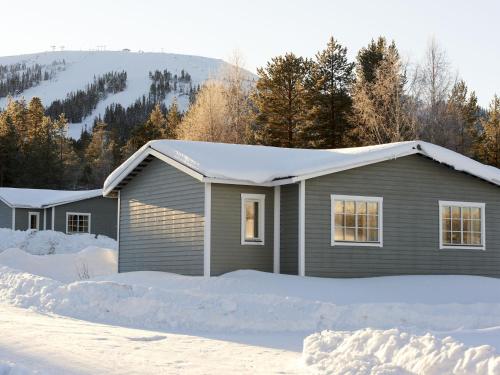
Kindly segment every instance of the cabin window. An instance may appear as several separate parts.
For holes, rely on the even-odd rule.
[[[29,218],[28,229],[33,230],[39,230],[39,225],[40,213],[38,212],[29,212]]]
[[[88,213],[81,213],[67,212],[66,215],[66,233],[70,234],[79,233],[90,233],[90,221],[91,215]]]
[[[461,202],[439,201],[440,221],[440,248],[485,249],[485,203],[479,203]]]
[[[265,194],[241,194],[241,245],[263,245],[264,243],[265,198]]]
[[[345,196],[344,195],[331,195],[331,246],[341,245],[362,246],[382,246],[382,207],[383,199],[379,197]]]

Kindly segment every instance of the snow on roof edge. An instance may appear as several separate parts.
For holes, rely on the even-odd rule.
[[[65,190],[33,189],[27,188],[0,188],[0,200],[10,207],[13,208],[42,209],[61,205],[92,198],[103,196],[102,189],[86,190],[75,191]]]
[[[150,154],[149,150],[153,150],[197,173],[209,179],[215,179],[221,183],[226,182],[261,185],[276,185],[286,178],[295,181],[324,175],[413,154],[421,154],[455,169],[472,175],[494,184],[500,186],[500,169],[480,163],[456,152],[424,141],[410,141],[371,146],[343,149],[322,150],[288,149],[264,146],[240,145],[190,141],[159,140],[148,142],[109,175],[104,184],[104,195],[109,194],[126,175],[133,164],[137,164]],[[248,165],[249,155],[261,162],[254,169],[255,174],[250,173],[243,175],[239,170],[234,168],[235,158],[241,157],[241,169]],[[259,155],[259,154],[278,155],[281,160],[275,161]],[[297,155],[311,162],[298,163]]]

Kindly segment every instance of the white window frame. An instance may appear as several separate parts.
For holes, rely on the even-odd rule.
[[[66,234],[81,234],[86,233],[90,234],[91,232],[91,213],[73,212],[66,212]],[[70,215],[75,215],[88,216],[88,231],[86,232],[72,232],[70,233],[68,229],[68,219]]]
[[[485,221],[485,203],[477,202],[469,202],[449,201],[445,201],[439,200],[439,249],[454,249],[477,250],[486,250]],[[449,245],[443,243],[442,222],[442,211],[444,206],[472,207],[481,209],[481,245],[473,246],[475,245]],[[461,231],[463,234],[463,225]],[[463,220],[461,217],[461,221]]]
[[[347,246],[370,247],[383,247],[383,197],[354,196],[348,195],[341,195],[331,194],[331,201],[330,214],[331,218],[330,222],[331,236],[331,246]],[[336,201],[346,201],[344,200],[359,201],[374,202],[378,203],[378,242],[363,242],[349,241],[351,242],[343,241],[335,241],[335,213],[334,213]]]
[[[36,230],[38,231],[40,227],[40,213],[38,212],[30,212],[32,211],[28,212],[28,230]],[[37,224],[35,229],[31,228],[31,218],[32,216],[36,216],[36,222]]]
[[[254,245],[263,246],[265,243],[265,194],[252,194],[242,193],[241,196],[241,245]],[[254,241],[250,241],[246,240],[245,231],[246,216],[245,201],[250,200],[259,202],[259,211],[258,216],[259,224],[258,222],[259,237]]]

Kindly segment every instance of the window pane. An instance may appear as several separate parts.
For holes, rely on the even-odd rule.
[[[459,232],[452,232],[452,243],[455,244],[461,244],[461,233]]]
[[[451,208],[448,206],[444,206],[442,210],[442,215],[444,219],[447,219],[451,217]]]
[[[375,215],[379,214],[378,213],[378,203],[376,202],[368,202],[368,214]]]
[[[476,232],[472,232],[474,233],[471,233],[471,244],[476,245],[481,245],[481,233]]]
[[[367,217],[368,221],[368,227],[373,228],[378,228],[378,216],[370,215]]]
[[[444,219],[443,222],[443,227],[442,229],[447,231],[451,231],[451,220],[449,219]]]
[[[335,213],[343,213],[344,211],[344,202],[342,201],[335,201]]]
[[[345,240],[348,241],[354,241],[355,239],[355,229],[353,228],[346,228],[345,233]]]
[[[355,215],[350,215],[346,214],[345,217],[345,226],[348,227],[355,227]]]
[[[358,218],[358,227],[366,227],[367,225],[367,217],[364,215],[359,215]]]
[[[345,212],[348,214],[354,214],[355,212],[355,202],[351,201],[346,201],[345,204]]]
[[[378,241],[378,230],[376,229],[369,229],[368,232],[368,241],[374,242]]]
[[[471,230],[476,232],[480,232],[481,230],[481,221],[479,220],[475,220],[471,221]]]
[[[356,202],[357,207],[355,208],[357,209],[356,213],[359,214],[366,214],[367,210],[367,203],[365,202]]]
[[[470,231],[471,225],[471,221],[469,220],[464,219],[463,222],[463,231]]]
[[[335,240],[338,241],[343,241],[344,239],[344,228],[342,227],[336,227],[335,230]]]
[[[463,219],[470,219],[471,215],[471,208],[469,207],[463,207],[462,210],[462,215]]]
[[[470,244],[471,242],[471,233],[466,231],[464,231],[463,234],[463,244]]]
[[[335,217],[335,226],[343,226],[344,224],[344,215],[342,214],[336,214]]]
[[[452,215],[452,219],[459,219],[461,218],[460,211],[460,207],[456,207],[454,206],[451,211]]]
[[[452,230],[455,231],[460,231],[461,229],[461,221],[460,219],[456,220],[458,219],[453,219],[452,222]]]
[[[259,206],[258,202],[253,202],[254,210],[254,220],[253,225],[254,223],[254,236],[255,238],[259,238],[259,215]]]
[[[443,243],[447,244],[451,244],[451,232],[447,231],[444,231],[443,234]]]
[[[474,219],[481,219],[481,210],[482,209],[473,207],[472,209],[471,207],[471,218]]]
[[[245,227],[245,237],[248,239],[252,239],[256,238],[255,226],[256,218],[255,206],[254,202],[250,201],[246,201],[245,204],[245,220],[246,218]]]
[[[359,241],[366,242],[367,240],[367,229],[365,228],[358,228],[357,231],[357,236],[358,236],[357,240]]]

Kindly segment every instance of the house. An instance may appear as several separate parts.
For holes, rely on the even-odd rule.
[[[70,234],[79,233],[86,233],[104,235],[116,239],[117,229],[117,200],[102,197],[102,189],[83,191],[69,191],[40,189],[6,188],[1,187],[0,192],[0,228],[10,228],[14,230],[54,230]]]
[[[153,270],[192,275],[217,275],[240,269],[248,269],[320,277],[359,277],[408,274],[468,274],[500,277],[500,170],[430,143],[415,141],[336,150],[310,150],[166,140],[148,142],[112,173],[104,183],[104,196],[117,196],[119,204],[119,272]]]

